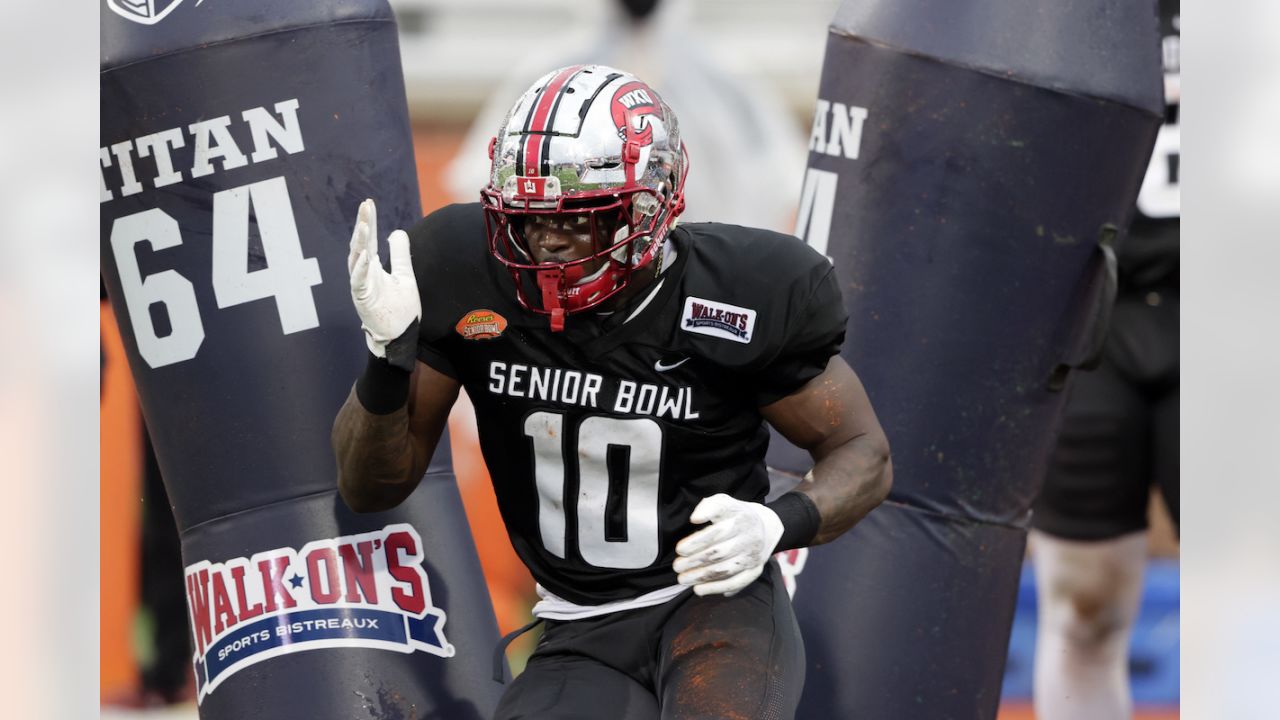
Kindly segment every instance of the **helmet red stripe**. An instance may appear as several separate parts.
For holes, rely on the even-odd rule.
[[[564,87],[573,76],[585,66],[575,65],[563,69],[548,83],[531,112],[531,119],[528,125],[524,149],[524,176],[537,176],[541,162],[543,133],[549,130],[548,124],[552,115],[551,111]]]

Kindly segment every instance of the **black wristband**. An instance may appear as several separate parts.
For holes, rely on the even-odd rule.
[[[362,406],[372,414],[387,415],[405,406],[408,399],[411,373],[405,371],[392,365],[385,360],[368,353],[368,361],[362,374],[356,382],[356,395]]]
[[[782,522],[783,532],[775,548],[776,552],[806,547],[811,544],[819,529],[821,517],[811,498],[801,492],[791,491],[765,505],[776,513]]]
[[[419,320],[415,318],[401,335],[387,343],[385,350],[387,363],[409,373],[414,369],[419,335]]]

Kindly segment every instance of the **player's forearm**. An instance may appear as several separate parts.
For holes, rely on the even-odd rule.
[[[892,484],[892,466],[888,443],[882,433],[868,433],[852,439],[820,456],[811,472],[794,490],[803,493],[813,501],[820,517],[818,530],[811,544],[821,544],[833,540],[851,528],[887,497]]]
[[[337,463],[339,491],[347,505],[357,512],[371,512],[389,509],[397,505],[410,494],[425,470],[426,458],[420,457],[411,439],[407,405],[387,414],[375,414],[364,408],[354,388],[335,419],[331,437]]]

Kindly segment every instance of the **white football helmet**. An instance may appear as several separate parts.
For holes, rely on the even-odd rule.
[[[559,69],[540,78],[517,100],[490,146],[492,163],[489,184],[481,191],[490,251],[512,273],[520,303],[531,311],[550,316],[552,330],[563,330],[565,315],[598,306],[627,286],[635,272],[659,259],[665,237],[684,208],[683,190],[689,163],[674,114],[654,90],[633,75],[606,66],[580,65]],[[537,264],[530,254],[523,230],[526,217],[541,214],[582,215],[592,229],[594,254],[571,262]],[[601,260],[606,261],[597,271],[587,272]]]

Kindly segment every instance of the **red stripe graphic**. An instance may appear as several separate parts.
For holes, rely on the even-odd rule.
[[[547,124],[556,98],[570,78],[584,66],[579,65],[566,68],[556,75],[548,84],[532,111],[532,120],[528,128],[528,133],[525,138],[524,157],[525,163],[524,176],[537,176],[541,160],[542,133],[548,130]]]

